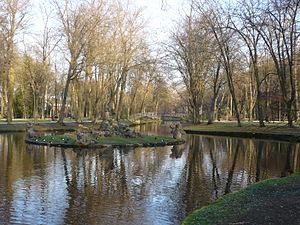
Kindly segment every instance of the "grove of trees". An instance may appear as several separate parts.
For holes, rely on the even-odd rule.
[[[32,31],[32,16],[30,12],[33,3],[28,0],[2,0],[0,4],[0,63],[1,117],[11,122],[13,118],[27,118],[32,117],[36,120],[55,115],[59,116],[59,122],[63,123],[65,117],[70,116],[81,122],[85,117],[95,122],[97,119],[104,118],[107,111],[117,119],[124,118],[137,113],[150,112],[163,112],[170,111],[174,102],[174,98],[167,86],[161,67],[161,60],[151,49],[145,38],[147,32],[142,10],[128,3],[120,1],[91,0],[87,1],[63,0],[64,1],[53,0],[39,6],[43,19],[41,28],[36,35]],[[21,38],[25,36],[35,40],[29,44]]]
[[[264,121],[275,120],[287,120],[289,126],[293,126],[293,121],[298,120],[299,108],[299,49],[299,0],[261,0],[229,2],[223,1],[195,1],[191,2],[189,11],[185,13],[176,30],[171,36],[171,40],[168,49],[170,58],[174,63],[173,69],[179,71],[186,88],[186,94],[189,104],[189,111],[194,122],[207,118],[210,122],[216,119],[232,119],[237,120],[239,127],[241,119],[246,119],[251,121],[255,119],[259,120],[260,126],[264,126]]]
[[[299,76],[299,8],[300,0],[259,0],[235,2],[194,0],[183,11],[183,15],[169,35],[170,39],[160,45],[162,51],[156,52],[146,37],[152,35],[143,16],[143,10],[126,1],[116,0],[111,1],[103,0],[50,0],[46,3],[42,1],[39,7],[42,18],[39,32],[33,32],[32,2],[28,0],[1,0],[0,5],[0,117],[12,122],[13,118],[34,118],[35,122],[50,116],[59,116],[58,123],[63,123],[65,117],[71,117],[80,123],[86,118],[94,122],[100,119],[105,119],[108,111],[115,119],[127,118],[138,113],[152,112],[157,113],[184,112],[193,123],[205,121],[211,123],[215,120],[236,120],[241,127],[241,120],[258,120],[260,125],[272,120],[287,120],[290,127],[300,117]]]

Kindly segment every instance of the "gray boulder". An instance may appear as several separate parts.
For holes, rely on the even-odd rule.
[[[28,123],[27,126],[28,137],[30,138],[34,138],[38,137],[38,136],[34,130],[33,129],[33,125],[30,123]]]
[[[182,139],[182,134],[186,134],[185,133],[182,128],[182,125],[179,123],[175,124],[173,124],[169,127],[171,128],[171,133],[173,137],[173,138],[178,139]]]

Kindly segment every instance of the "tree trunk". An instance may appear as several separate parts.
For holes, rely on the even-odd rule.
[[[71,79],[70,78],[70,73],[69,73],[67,78],[66,83],[64,90],[63,97],[61,105],[61,108],[58,122],[56,123],[60,124],[64,124],[63,123],[65,117],[66,101],[68,93],[68,91]]]
[[[54,113],[56,117],[58,114],[58,104],[57,89],[57,82],[55,78],[55,113]]]
[[[257,62],[253,63],[254,75],[256,83],[257,95],[257,100],[256,98],[257,104],[257,109],[259,124],[260,127],[264,127],[265,126],[264,121],[264,116],[262,103],[261,88],[261,84],[259,78],[259,72],[256,63]]]
[[[292,107],[293,103],[290,99],[288,102],[287,100],[286,107],[287,115],[288,125],[289,127],[293,127],[293,120]]]
[[[215,115],[216,101],[216,95],[214,94],[211,101],[210,107],[210,111],[209,118],[207,124],[212,124],[215,119]]]
[[[1,103],[1,118],[4,118],[4,114],[5,102],[5,90],[4,85],[6,84],[2,83],[2,88]]]
[[[195,105],[197,106],[193,106],[193,123],[196,124],[200,123],[200,113],[199,106]]]
[[[34,91],[33,89],[34,94],[33,95],[33,109],[34,107],[33,112],[34,120],[34,124],[37,124],[38,118],[38,100],[37,96],[38,96],[35,89]]]
[[[41,115],[42,115],[42,119],[45,119],[47,116],[47,97],[48,93],[47,89],[48,85],[46,83],[45,88],[43,99],[43,105]]]
[[[233,92],[234,97],[233,95],[233,102],[236,115],[237,119],[238,127],[241,127],[240,115],[237,104],[236,98],[234,93]]]
[[[132,115],[134,111],[134,104],[136,97],[137,92],[137,88],[135,88],[132,99],[131,100],[129,110],[129,115]]]
[[[269,116],[270,112],[269,114],[270,110],[269,112],[270,107],[269,109],[270,105],[270,98],[269,96],[270,86],[267,78],[266,83],[266,87],[265,91],[266,95],[266,102],[265,115],[266,113],[265,118],[266,122],[269,122],[270,120],[270,114]]]
[[[12,122],[13,116],[13,97],[14,89],[13,84],[14,72],[11,63],[9,63],[9,69],[7,73],[7,122],[10,123]]]
[[[123,76],[125,76],[121,84],[121,88],[119,98],[117,110],[117,113],[116,118],[118,122],[121,117],[122,110],[123,104],[124,93],[126,84],[126,75]]]

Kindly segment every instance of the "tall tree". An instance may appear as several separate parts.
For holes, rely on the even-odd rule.
[[[50,82],[52,78],[49,68],[51,63],[51,56],[61,39],[61,37],[55,32],[54,27],[50,25],[52,16],[51,13],[51,8],[45,4],[41,4],[40,7],[41,13],[42,11],[43,23],[42,32],[38,35],[37,40],[37,55],[42,64],[42,72],[44,78],[39,85],[42,86],[42,92],[40,97],[42,98],[41,117],[44,120],[47,107],[47,96]]]
[[[6,97],[5,102],[7,102],[6,106],[7,120],[8,123],[12,122],[13,116],[13,106],[14,84],[14,75],[15,77],[14,68],[15,50],[16,38],[20,31],[22,31],[27,24],[27,19],[29,4],[29,0],[4,0],[0,2],[0,17],[2,20],[0,24],[4,43],[4,69],[3,67],[4,75],[3,92]]]
[[[299,38],[298,32],[299,24],[298,20],[300,1],[298,0],[286,0],[282,1],[272,0],[268,0],[258,8],[259,12],[260,12],[258,21],[250,18],[249,21],[254,28],[259,32],[265,43],[275,66],[278,79],[283,100],[285,104],[285,109],[287,116],[289,126],[292,127],[294,118],[293,113],[296,96],[296,76],[295,72],[296,62],[296,52],[297,42]]]
[[[261,2],[258,1],[253,1],[249,2],[242,2],[239,4],[237,6],[231,14],[231,22],[228,26],[238,33],[247,48],[250,60],[250,71],[251,71],[250,75],[254,77],[255,82],[256,86],[256,101],[258,116],[259,124],[262,128],[264,125],[264,118],[262,96],[262,90],[261,86],[263,78],[259,75],[259,49],[261,44],[260,42],[261,38],[261,34],[251,25],[251,21],[256,19],[258,17],[257,12],[257,8]]]
[[[57,9],[58,20],[61,25],[61,34],[63,38],[65,50],[67,51],[66,58],[68,65],[68,69],[64,91],[58,123],[63,123],[65,115],[66,102],[71,81],[77,78],[84,68],[85,60],[83,56],[84,49],[88,43],[93,33],[93,30],[101,23],[102,15],[98,14],[102,12],[103,3],[101,0],[81,3],[76,6],[75,1],[69,0],[65,0],[62,5],[61,2],[55,1],[56,11]]]
[[[238,126],[241,126],[240,112],[238,106],[238,102],[236,97],[235,88],[233,77],[234,73],[234,58],[235,60],[238,45],[237,44],[237,40],[234,35],[234,32],[228,28],[230,21],[227,16],[226,11],[220,6],[223,5],[219,2],[213,2],[215,3],[208,2],[205,7],[200,1],[196,5],[197,9],[204,19],[204,20],[214,36],[219,49],[222,60],[222,64],[224,68],[227,80],[228,87],[232,98],[233,104],[234,109],[237,120]]]
[[[213,51],[212,50],[212,36],[206,27],[203,17],[194,17],[192,9],[189,15],[185,16],[183,26],[179,26],[178,32],[172,34],[172,41],[169,47],[170,60],[175,61],[175,69],[179,71],[188,93],[189,99],[189,105],[191,109],[192,118],[194,123],[199,123],[201,119],[201,108],[203,105],[203,99],[205,91],[207,87],[208,76],[212,66]]]

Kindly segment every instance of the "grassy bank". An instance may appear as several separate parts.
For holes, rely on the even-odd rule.
[[[37,125],[34,125],[33,128],[36,132],[55,131],[75,131],[76,128],[78,128],[78,123],[74,121],[68,121],[68,119],[64,125],[65,126],[60,125],[55,122],[53,122],[46,120],[40,120]],[[5,122],[0,123],[0,133],[13,132],[25,132],[27,129],[27,123],[29,122],[33,123],[33,120],[14,120],[12,124],[8,124]],[[148,120],[134,121],[134,122],[126,120],[122,120],[121,122],[126,125],[131,127],[148,123],[158,122],[160,121],[154,120]],[[86,126],[92,126],[91,122],[84,122],[83,125]],[[96,127],[99,125],[95,125]]]
[[[195,211],[191,214],[183,221],[182,225],[188,225],[231,224],[286,224],[293,225],[300,224],[300,173],[299,173],[289,177],[270,179],[256,183],[243,190],[227,195],[208,206],[207,206]]]
[[[182,121],[182,118],[181,117],[171,116],[162,116],[161,119],[163,121],[170,121],[173,122],[171,121],[177,122]]]
[[[97,138],[92,136],[88,137],[89,142],[83,143],[77,143],[76,133],[69,134],[45,136],[25,139],[26,142],[30,144],[41,145],[55,146],[73,148],[91,148],[114,147],[156,147],[161,146],[183,144],[185,140],[179,140],[168,137],[150,136],[141,137],[133,138],[126,138],[114,136],[115,137],[101,137]]]
[[[172,141],[175,139],[168,137],[148,136],[144,136],[146,137],[132,138],[112,137],[107,137],[97,138],[91,137],[90,140],[94,140],[96,143],[101,144],[119,144],[140,143],[154,143],[166,141]],[[76,140],[76,135],[74,134],[70,134],[68,135],[45,136],[37,138],[35,139],[38,141],[43,142],[47,142],[66,143],[75,144]]]
[[[197,125],[190,125],[184,126],[184,130],[188,133],[200,134],[217,135],[225,136],[258,138],[269,139],[273,139],[285,141],[295,141],[300,142],[300,127],[289,128],[284,124],[268,124],[264,127],[259,127],[257,123],[242,123],[242,127],[238,127],[235,122],[215,122],[215,123],[208,125],[205,123]]]
[[[69,122],[71,123],[67,123],[63,126],[59,125],[56,123],[39,123],[38,125],[34,125],[33,128],[36,132],[55,131],[71,131],[75,130],[78,126],[78,124],[74,122]],[[25,132],[27,129],[27,124],[25,123],[15,123],[11,124],[0,124],[0,133],[13,132]]]

